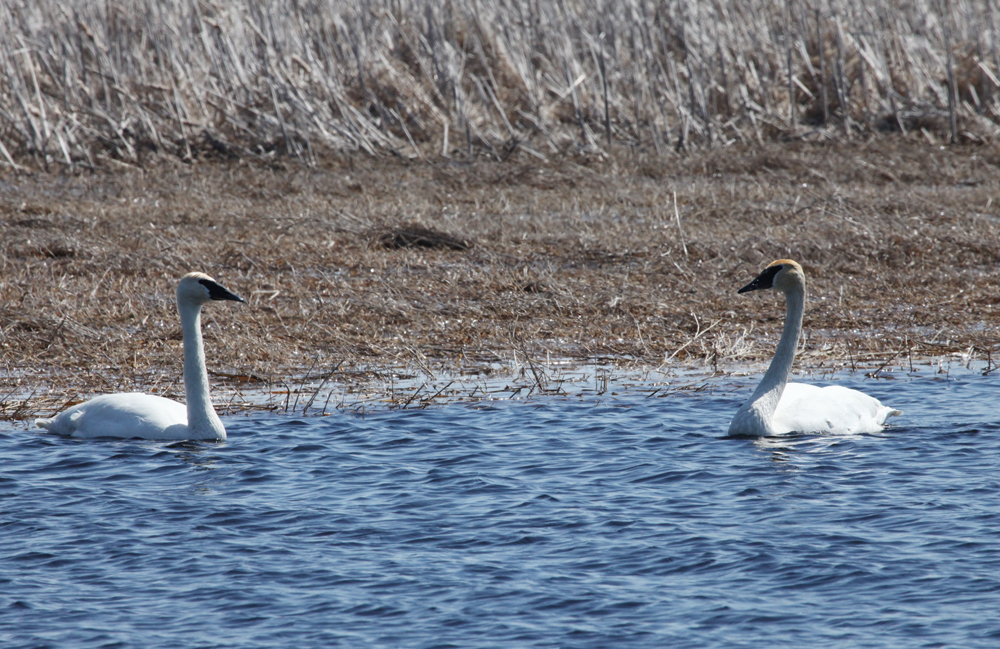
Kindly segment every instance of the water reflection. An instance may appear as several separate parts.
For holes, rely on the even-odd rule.
[[[858,454],[858,445],[866,445],[868,441],[888,437],[885,433],[875,434],[841,435],[793,435],[758,437],[753,439],[753,445],[756,450],[769,455],[772,462],[783,464],[795,464],[799,459],[801,465],[815,462],[818,456],[829,455],[833,453],[840,457]]]

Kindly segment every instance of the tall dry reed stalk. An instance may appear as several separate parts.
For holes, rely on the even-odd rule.
[[[538,158],[569,151],[598,152],[611,144],[660,150],[782,138],[849,138],[861,133],[898,130],[960,140],[994,139],[1000,119],[995,3],[982,0],[713,0],[706,2],[671,0],[361,0],[354,2],[327,0],[5,0],[0,3],[0,164],[93,165],[102,157],[141,163],[150,152],[190,158],[285,154],[311,161],[322,150],[349,149],[416,157],[470,153],[504,159],[518,148]]]

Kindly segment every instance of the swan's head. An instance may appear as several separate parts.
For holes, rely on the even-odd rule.
[[[781,259],[771,263],[750,283],[738,290],[738,294],[756,290],[775,289],[785,292],[794,289],[804,287],[805,282],[803,269],[797,262],[787,259]]]
[[[244,299],[226,288],[207,275],[199,272],[192,272],[184,276],[180,281],[177,288],[177,298],[179,303],[185,302],[200,305],[211,301],[222,300],[236,301],[246,303]]]

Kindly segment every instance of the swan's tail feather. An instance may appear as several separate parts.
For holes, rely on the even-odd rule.
[[[46,418],[35,419],[35,426],[44,429],[51,430],[51,426],[55,418],[44,419]]]
[[[886,421],[889,417],[898,416],[903,414],[903,411],[894,408],[888,407],[883,407],[879,413],[877,417],[877,423],[880,425],[885,425]]]

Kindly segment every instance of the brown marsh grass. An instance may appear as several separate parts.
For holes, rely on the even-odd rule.
[[[404,376],[493,375],[509,370],[544,384],[543,359],[609,360],[648,368],[758,361],[769,358],[783,312],[775,298],[733,293],[772,258],[794,256],[808,269],[811,293],[803,366],[878,368],[890,361],[952,353],[992,355],[996,329],[1000,92],[995,3],[971,1],[690,2],[633,0],[272,1],[10,0],[0,7],[0,417],[21,420],[99,391],[138,389],[180,394],[180,331],[171,301],[175,279],[192,268],[208,272],[250,299],[248,307],[209,308],[205,318],[210,364],[219,382],[301,397],[305,384],[394,382]],[[419,403],[415,392],[393,403]]]
[[[248,306],[209,305],[204,318],[209,364],[219,382],[293,393],[302,376],[344,384],[377,378],[389,386],[402,374],[483,376],[517,366],[538,384],[543,359],[628,362],[635,367],[723,367],[769,359],[784,315],[779,297],[766,295],[737,296],[735,292],[773,258],[794,257],[807,268],[810,295],[800,367],[878,367],[885,363],[952,353],[992,356],[998,321],[1000,152],[993,145],[931,146],[911,133],[856,143],[788,143],[670,155],[573,156],[545,162],[519,151],[502,163],[479,158],[414,161],[357,154],[324,157],[312,166],[295,161],[183,163],[169,156],[145,170],[125,166],[75,174],[7,172],[0,174],[0,395],[7,418],[49,411],[92,392],[138,388],[179,395],[181,334],[172,299],[176,279],[191,269],[206,271],[249,300]]]

